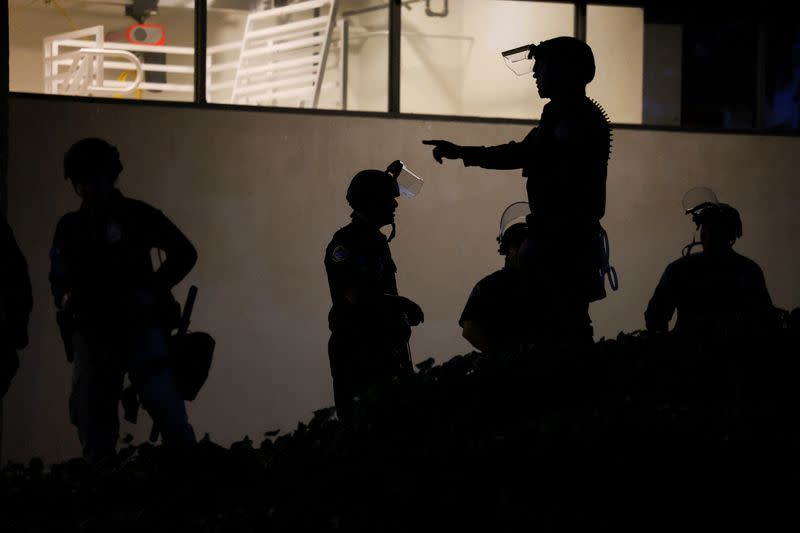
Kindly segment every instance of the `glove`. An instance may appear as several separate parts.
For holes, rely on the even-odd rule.
[[[441,164],[443,159],[457,159],[462,157],[461,148],[460,146],[445,140],[422,140],[423,144],[434,146],[432,155],[437,162]]]

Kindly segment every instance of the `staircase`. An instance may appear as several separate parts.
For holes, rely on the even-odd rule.
[[[318,104],[335,18],[336,0],[309,0],[304,2],[252,13],[247,18],[231,95],[231,104],[262,105],[315,108]]]

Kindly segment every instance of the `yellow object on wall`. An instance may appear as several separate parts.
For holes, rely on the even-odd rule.
[[[124,71],[118,76],[117,81],[126,81],[130,75],[135,75],[135,71]],[[136,88],[134,95],[134,99],[141,100],[141,89]],[[120,93],[116,93],[118,94],[114,94],[114,98],[125,98],[126,96]]]

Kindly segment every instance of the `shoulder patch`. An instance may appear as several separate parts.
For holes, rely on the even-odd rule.
[[[334,249],[331,255],[332,260],[337,263],[345,260],[349,258],[351,254],[349,250],[342,245],[337,245]]]

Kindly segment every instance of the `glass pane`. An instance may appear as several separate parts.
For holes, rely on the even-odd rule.
[[[574,6],[570,4],[500,0],[429,0],[408,3],[402,11],[401,88],[401,112],[414,113],[532,119],[539,117],[546,101],[539,98],[531,75],[517,76],[507,68],[501,52],[561,35],[574,35]]]
[[[752,128],[755,122],[756,102],[756,63],[757,27],[756,22],[742,19],[729,21],[709,20],[696,20],[684,24],[684,49],[682,115],[682,126],[731,129]]]
[[[642,117],[643,123],[649,125],[680,126],[681,122],[682,63],[683,33],[682,25],[669,21],[658,22],[653,21],[645,24],[644,48],[643,101]]]
[[[378,0],[269,0],[261,1],[239,0],[208,0],[207,100],[213,103],[310,108],[386,111],[388,107],[388,2]]]
[[[192,0],[175,0],[120,2],[97,0],[9,0],[10,90],[22,92],[122,98],[128,99],[193,101],[194,79],[194,4]]]
[[[764,125],[768,128],[778,130],[800,130],[800,24],[793,21],[779,22],[771,22],[765,26],[766,40],[765,90],[766,94]]]
[[[388,83],[389,23],[388,0],[347,0],[341,2],[341,13],[347,24],[348,38],[346,42],[347,54],[345,85],[347,89],[347,101],[346,109],[360,111],[388,111]]]
[[[796,132],[800,126],[800,26],[793,18],[751,13],[735,10],[720,17],[718,12],[699,12],[691,16],[675,5],[666,3],[654,3],[645,9],[644,99],[643,122],[648,125],[663,125],[710,129],[747,129],[754,128]]]
[[[640,8],[616,7],[589,5],[587,9],[587,42],[593,49],[596,65],[596,77],[587,87],[587,94],[598,101],[607,112],[613,123],[642,124],[643,73],[644,57],[644,10]]]

